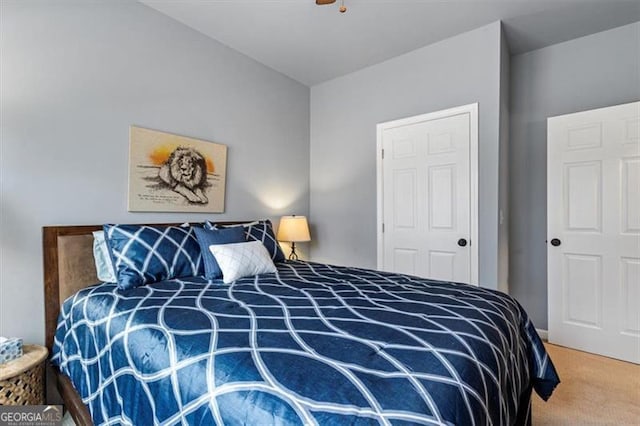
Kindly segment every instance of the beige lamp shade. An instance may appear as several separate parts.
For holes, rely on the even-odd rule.
[[[277,238],[279,241],[292,242],[305,242],[311,240],[307,219],[305,216],[283,216],[280,221],[277,234]]]

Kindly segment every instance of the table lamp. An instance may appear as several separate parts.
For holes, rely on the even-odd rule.
[[[295,242],[306,242],[311,240],[307,219],[305,216],[300,216],[292,215],[290,216],[283,216],[280,221],[277,234],[278,241],[289,242],[291,243],[291,252],[289,256],[289,260],[298,260],[298,256],[295,251]]]

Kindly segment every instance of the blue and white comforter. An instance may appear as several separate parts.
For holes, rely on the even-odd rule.
[[[63,304],[55,339],[53,361],[70,378],[89,409],[96,424],[315,424],[410,424],[504,425],[527,422],[532,387],[546,400],[558,382],[557,374],[530,320],[515,300],[501,293],[465,285],[426,280],[398,274],[302,262],[279,263],[277,273],[242,279],[228,286],[198,278],[166,281],[120,292],[114,284],[102,284],[83,289]]]

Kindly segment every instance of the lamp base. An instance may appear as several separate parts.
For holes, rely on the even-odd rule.
[[[291,242],[291,252],[289,255],[288,259],[291,260],[299,260],[299,258],[296,252],[295,251],[295,242]]]

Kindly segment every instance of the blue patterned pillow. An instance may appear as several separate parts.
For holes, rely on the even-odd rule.
[[[273,229],[271,221],[267,219],[268,220],[261,220],[239,225],[223,225],[213,224],[207,220],[205,223],[205,228],[210,229],[218,229],[242,226],[245,232],[247,241],[261,241],[267,250],[273,262],[283,262],[285,257],[276,239]]]
[[[216,229],[194,228],[194,229],[201,251],[204,264],[205,276],[208,279],[222,278],[222,272],[215,258],[209,249],[209,246],[225,244],[246,242],[245,233],[243,227],[232,227],[228,228]]]
[[[116,274],[118,287],[124,290],[155,282],[176,278],[203,275],[204,270],[200,247],[196,238],[193,227],[134,225],[104,225],[105,236]]]

